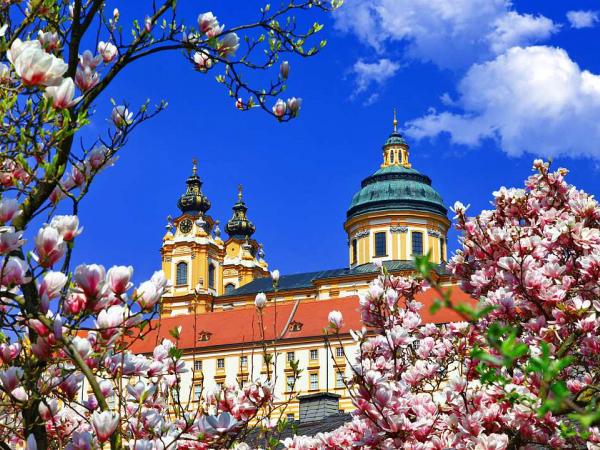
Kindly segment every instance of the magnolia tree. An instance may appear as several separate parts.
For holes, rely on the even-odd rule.
[[[525,189],[501,189],[494,194],[494,209],[469,218],[463,205],[458,202],[454,208],[462,246],[448,266],[464,290],[478,300],[479,304],[463,305],[453,304],[451,292],[430,278],[431,267],[426,258],[416,260],[423,278],[397,278],[384,272],[361,299],[360,308],[365,329],[354,334],[360,349],[349,385],[356,411],[352,421],[335,432],[286,440],[286,448],[301,449],[365,448],[370,449],[472,449],[483,450],[555,448],[559,449],[600,448],[599,413],[600,384],[600,207],[593,197],[565,183],[565,169],[550,172],[549,165],[537,160]],[[435,310],[444,305],[464,316],[464,322],[437,326],[422,323],[415,295],[427,286],[438,291],[440,299],[431,307]],[[343,319],[338,311],[331,312],[329,329],[335,334]]]
[[[210,12],[200,14],[196,23],[186,25],[177,14],[177,1],[136,2],[136,15],[145,2],[149,10],[131,23],[124,23],[116,4],[98,0],[10,0],[0,2],[0,184],[2,188],[0,211],[0,449],[26,445],[28,450],[53,448],[87,450],[109,445],[111,449],[224,448],[234,446],[249,423],[274,409],[270,382],[249,384],[241,390],[230,387],[206,393],[193,409],[179,400],[179,381],[186,368],[176,347],[177,331],[173,332],[174,341],[159,342],[151,357],[133,355],[128,349],[132,342],[145,336],[167,282],[160,271],[133,289],[131,267],[105,268],[95,264],[72,267],[71,258],[81,229],[76,212],[97,174],[112,164],[134,129],[164,109],[164,103],[133,108],[125,102],[114,104],[110,126],[93,141],[78,140],[78,132],[91,121],[95,103],[108,102],[109,85],[133,62],[160,52],[179,51],[199,73],[215,73],[217,82],[223,84],[239,110],[261,109],[283,122],[299,115],[300,98],[278,99],[285,89],[290,67],[285,55],[312,56],[326,43],[310,44],[321,27],[318,23],[301,30],[294,16],[332,11],[340,3],[311,0],[285,2],[277,9],[266,6],[259,11],[255,22],[226,27]],[[252,75],[257,85],[246,82],[248,73],[265,73],[267,81]],[[39,231],[30,230],[31,221],[46,222]],[[67,215],[55,215],[58,207]]]

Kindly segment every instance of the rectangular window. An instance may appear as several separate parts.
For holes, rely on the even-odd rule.
[[[336,372],[336,388],[343,388],[345,387],[343,373],[341,372]]]
[[[248,365],[248,357],[246,356],[241,356],[240,359],[240,366],[243,367],[247,367]]]
[[[200,400],[202,391],[202,386],[200,385],[194,385],[194,387],[193,400],[197,402]]]
[[[415,255],[422,255],[423,253],[423,233],[421,232],[413,232],[411,233],[412,241],[412,254]]]
[[[194,363],[194,371],[201,371],[203,367],[202,365],[202,361],[200,360],[195,360]]]
[[[310,359],[313,360],[317,360],[318,358],[318,351],[317,349],[314,349],[310,350]]]
[[[352,242],[352,263],[355,264],[357,263],[357,258],[357,239],[353,239]]]
[[[316,373],[311,373],[310,376],[310,390],[317,390],[319,389],[318,374]]]
[[[295,382],[295,378],[293,375],[289,375],[288,377],[287,375],[287,381],[286,385],[287,389],[288,392],[292,392],[294,389]]]
[[[337,347],[336,350],[336,358],[343,358],[345,356],[343,347]]]
[[[295,352],[287,352],[287,359],[288,363],[293,362],[295,359]]]
[[[440,243],[440,260],[441,262],[445,262],[445,240],[442,238],[441,237],[439,241]]]
[[[217,368],[219,369],[223,369],[225,366],[225,362],[224,358],[221,358],[217,359]]]
[[[387,255],[386,244],[386,233],[384,232],[377,232],[379,233],[375,233],[375,255],[376,257],[385,256]]]
[[[288,415],[287,413],[287,420],[290,421],[294,421],[295,419],[295,417],[293,413],[289,413]]]

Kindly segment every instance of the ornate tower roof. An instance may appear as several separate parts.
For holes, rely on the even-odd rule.
[[[233,207],[233,216],[227,223],[225,229],[229,236],[234,238],[245,239],[251,237],[256,230],[255,225],[246,217],[247,208],[242,197],[242,186],[240,185],[238,189],[238,201]]]
[[[193,163],[192,174],[186,181],[187,186],[186,191],[179,199],[178,204],[179,209],[184,213],[204,213],[210,209],[211,205],[210,200],[201,192],[202,182],[197,174],[197,162],[194,158]]]
[[[408,160],[409,152],[409,146],[397,129],[398,122],[394,111],[393,131],[383,145],[383,162],[379,170],[362,181],[361,188],[354,196],[347,212],[348,219],[370,212],[392,210],[411,210],[424,211],[446,216],[447,211],[439,194],[431,185],[431,179],[427,176],[412,168]]]

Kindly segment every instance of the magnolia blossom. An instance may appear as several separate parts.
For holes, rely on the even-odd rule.
[[[89,67],[91,70],[96,69],[100,64],[103,60],[103,55],[98,55],[94,56],[90,50],[85,50],[83,54],[79,56],[79,67],[84,68]]]
[[[53,265],[63,257],[66,251],[66,245],[59,232],[55,227],[48,225],[41,229],[36,236],[35,241],[36,249],[39,263],[44,267],[50,267]]]
[[[5,390],[12,391],[17,388],[22,378],[24,373],[22,368],[12,366],[4,370],[0,371],[0,380]]]
[[[21,239],[23,234],[22,232],[16,232],[13,227],[6,227],[4,231],[0,232],[0,254],[6,254],[18,249],[25,243],[25,240]]]
[[[67,71],[68,66],[63,60],[45,52],[41,47],[40,41],[36,40],[22,42],[20,39],[16,39],[7,52],[7,57],[14,67],[17,74],[22,80],[24,84],[32,86],[40,85],[47,86],[55,85],[60,83],[63,75]]]
[[[98,84],[99,80],[100,80],[99,75],[91,66],[86,66],[82,67],[78,67],[76,73],[75,82],[80,89],[85,92],[91,89]]]
[[[338,329],[342,326],[343,321],[343,317],[341,312],[337,310],[332,310],[328,315],[328,319],[329,323],[333,328]]]
[[[44,276],[43,280],[38,289],[39,295],[48,299],[53,299],[57,297],[65,285],[68,279],[66,275],[61,272],[53,271],[48,271]]]
[[[280,274],[279,270],[276,269],[272,271],[271,270],[270,274],[273,281],[276,285],[279,282]]]
[[[103,337],[107,338],[117,333],[117,328],[122,325],[126,317],[127,311],[125,307],[118,305],[113,305],[107,309],[103,309],[99,314],[96,323],[98,329],[103,335]]]
[[[75,89],[75,85],[71,77],[63,79],[60,85],[46,87],[45,92],[46,98],[50,99],[54,108],[61,109],[68,109],[75,105],[82,97],[74,99]]]
[[[101,56],[105,64],[112,62],[118,54],[118,50],[116,46],[109,42],[100,41],[97,48],[98,52]]]
[[[255,298],[255,306],[259,309],[265,308],[264,307],[267,301],[267,299],[266,295],[262,292],[261,292],[257,294]]]
[[[285,115],[287,106],[286,107],[286,103],[281,99],[278,99],[272,109],[273,113],[279,118],[283,117]]]
[[[217,49],[220,55],[225,58],[234,55],[239,47],[239,38],[236,33],[228,33],[218,42]]]
[[[0,224],[4,224],[11,221],[21,213],[20,209],[20,205],[16,199],[5,198],[0,201]]]
[[[132,285],[130,281],[133,274],[133,266],[114,266],[109,269],[107,275],[108,285],[112,292],[116,295],[121,295],[131,288]]]
[[[301,106],[302,100],[301,98],[291,97],[293,98],[288,99],[287,102],[287,108],[289,111],[291,116],[296,116],[298,113]]]
[[[160,299],[163,293],[161,288],[151,281],[145,281],[138,287],[137,292],[137,299],[142,309],[148,310],[152,308]]]
[[[199,28],[201,33],[206,34],[210,38],[215,37],[221,34],[225,26],[219,24],[218,19],[210,12],[201,14],[198,18],[198,22]]]
[[[38,34],[38,39],[44,49],[48,52],[52,52],[59,47],[59,40],[58,33],[54,32],[45,32],[39,29]]]
[[[287,79],[289,75],[290,65],[288,61],[283,61],[280,66],[280,75],[283,79]]]
[[[78,286],[88,298],[96,298],[104,292],[106,273],[103,266],[95,264],[88,265],[82,264],[75,269],[74,279]]]
[[[150,17],[146,16],[144,23],[144,28],[147,33],[150,33],[153,27],[152,20]]]
[[[83,227],[79,228],[79,220],[77,216],[73,215],[58,215],[54,216],[49,225],[57,229],[61,236],[64,241],[71,241],[83,231]]]
[[[114,124],[117,128],[123,128],[133,123],[133,115],[126,107],[122,105],[118,105],[113,108],[111,115],[111,119]]]
[[[202,50],[201,51],[195,52],[193,56],[194,63],[196,68],[201,71],[206,71],[211,68],[213,64],[213,60],[208,53]]]
[[[92,416],[92,423],[97,435],[99,441],[104,442],[108,440],[113,434],[117,428],[119,421],[119,415],[113,412],[107,411],[100,412],[95,411]]]

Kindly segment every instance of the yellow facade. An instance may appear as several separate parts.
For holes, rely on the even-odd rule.
[[[222,239],[219,223],[208,214],[210,202],[203,194],[195,163],[185,191],[178,203],[182,214],[169,221],[161,249],[162,269],[173,285],[162,301],[162,318],[195,314],[210,319],[210,314],[222,314],[232,310],[245,310],[250,318],[254,313],[253,303],[258,290],[265,290],[269,306],[315,304],[357,296],[367,291],[369,282],[378,275],[375,263],[387,264],[393,273],[407,275],[415,272],[411,262],[414,255],[428,253],[432,261],[440,265],[439,277],[447,278],[442,265],[447,259],[446,236],[450,225],[445,208],[429,179],[412,168],[409,159],[409,148],[396,128],[397,122],[394,116],[394,130],[383,147],[383,161],[378,171],[363,181],[361,190],[354,197],[344,225],[348,240],[348,267],[315,275],[310,273],[281,278],[279,290],[267,289],[261,279],[270,276],[261,246],[252,236],[256,229],[246,216],[247,210],[240,189],[232,217],[226,224],[227,240]],[[291,402],[286,413],[298,419],[297,395],[324,391],[340,393],[340,410],[351,411],[352,402],[344,383],[352,373],[346,358],[351,360],[357,349],[348,332],[342,336],[340,343],[331,344],[323,337],[322,326],[317,334],[294,338],[292,332],[283,334],[277,342],[270,342],[269,352],[274,355],[276,364],[268,375],[275,381],[275,392],[280,402]],[[211,388],[223,383],[241,384],[249,379],[268,376],[262,353],[262,344],[255,340],[210,345],[210,332],[205,339],[200,334],[198,347],[186,351],[184,358],[190,369],[190,376],[183,379],[183,392],[190,392],[192,402],[199,386]],[[299,361],[302,372],[293,389],[287,389],[290,366],[287,362],[290,354]],[[291,325],[295,324],[294,307],[289,319]]]

